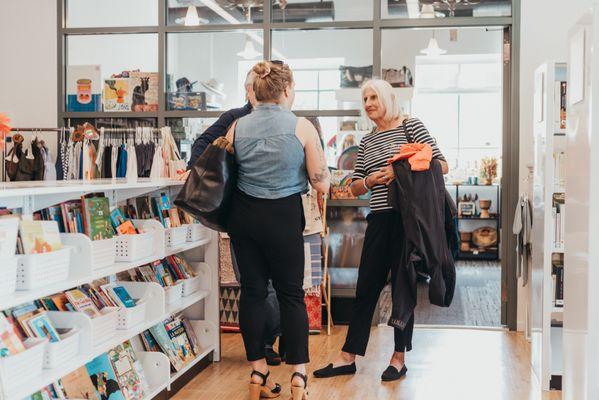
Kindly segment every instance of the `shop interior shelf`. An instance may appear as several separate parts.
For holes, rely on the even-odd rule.
[[[172,373],[170,379],[169,383],[173,383],[180,377],[192,368],[207,356],[214,350],[214,346],[208,346],[202,350],[199,356],[192,360],[179,371],[175,373]]]
[[[152,326],[162,322],[172,314],[180,311],[198,302],[207,296],[209,292],[201,290],[186,298],[182,302],[173,305],[164,313],[157,317],[147,321],[128,330],[118,331],[116,336],[110,340],[101,343],[94,346],[90,354],[81,355],[75,358],[66,365],[62,365],[58,368],[46,370],[32,382],[28,382],[27,387],[19,387],[9,393],[9,398],[20,399],[28,396],[43,387],[48,385],[71,372],[90,361],[99,355],[104,353],[127,340],[128,340],[148,329]]]
[[[500,218],[499,217],[495,215],[488,218],[483,218],[479,216],[461,216],[457,218],[460,220],[481,220],[485,221],[486,220],[492,221],[496,221]]]

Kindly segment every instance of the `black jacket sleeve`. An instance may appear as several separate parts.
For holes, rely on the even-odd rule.
[[[216,122],[206,129],[194,142],[192,146],[191,156],[187,166],[188,171],[190,169],[208,146],[211,143],[218,138],[226,135],[229,128],[234,121],[250,113],[252,109],[247,103],[245,107],[228,110],[221,115]]]

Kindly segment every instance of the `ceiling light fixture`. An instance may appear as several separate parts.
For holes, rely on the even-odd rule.
[[[431,39],[430,39],[427,47],[419,51],[422,53],[428,56],[435,56],[442,55],[448,52],[446,51],[448,50],[441,49],[439,46],[437,41],[435,37],[435,33],[433,30],[433,35]]]
[[[200,18],[199,18],[196,6],[192,5],[190,5],[187,10],[187,12],[184,21],[184,25],[187,26],[199,26],[200,24]]]

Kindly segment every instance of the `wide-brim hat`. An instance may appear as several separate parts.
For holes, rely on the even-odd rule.
[[[210,79],[206,81],[202,81],[201,83],[206,89],[215,94],[224,97],[226,96],[224,92],[223,93],[224,85],[224,84],[220,82],[213,78]]]

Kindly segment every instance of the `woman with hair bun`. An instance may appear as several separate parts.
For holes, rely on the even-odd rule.
[[[257,105],[252,113],[236,121],[229,130],[226,137],[233,145],[238,166],[237,188],[232,199],[228,230],[235,253],[240,273],[241,292],[240,297],[240,327],[248,360],[252,368],[249,388],[251,400],[279,397],[282,392],[281,386],[270,381],[264,346],[265,308],[268,280],[272,279],[280,307],[282,333],[286,343],[286,363],[292,365],[291,390],[293,400],[307,400],[306,365],[309,361],[308,350],[308,320],[304,298],[303,282],[304,274],[304,245],[302,232],[305,224],[301,195],[308,190],[308,184],[324,194],[329,190],[329,173],[324,154],[317,131],[307,119],[297,117],[290,111],[295,97],[293,76],[288,64],[263,61],[252,67],[256,77],[253,84]]]

